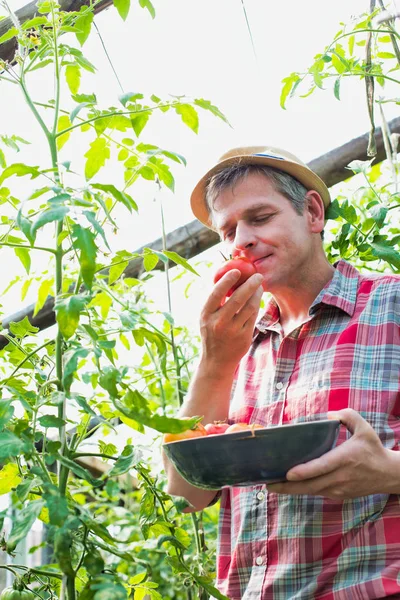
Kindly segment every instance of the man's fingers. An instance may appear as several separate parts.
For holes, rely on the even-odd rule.
[[[347,446],[348,442],[344,442],[343,444],[328,452],[319,458],[296,466],[289,470],[286,476],[289,481],[293,481],[306,480],[322,476],[335,470],[342,466],[346,459],[349,451]]]
[[[267,484],[268,491],[279,494],[304,495],[325,495],[325,490],[332,490],[333,493],[327,495],[329,497],[333,497],[335,488],[335,474],[330,473],[313,480],[309,480],[297,482],[285,482],[274,484]]]
[[[253,330],[258,314],[260,305],[261,298],[263,294],[263,290],[262,286],[259,286],[254,293],[239,312],[234,317],[236,324],[240,327],[250,326]]]
[[[226,318],[233,319],[237,314],[243,310],[249,300],[253,297],[255,292],[261,285],[263,281],[263,276],[257,273],[253,275],[237,289],[236,289],[232,295],[223,306]]]
[[[241,272],[237,269],[232,269],[223,275],[223,276],[215,285],[212,292],[209,297],[204,306],[203,311],[207,313],[213,313],[218,310],[221,306],[222,302],[230,288],[239,280]]]
[[[352,434],[358,434],[367,433],[373,430],[369,424],[359,413],[354,410],[350,408],[348,408],[338,411],[334,411],[328,412],[327,417],[330,419],[336,419],[341,421]]]

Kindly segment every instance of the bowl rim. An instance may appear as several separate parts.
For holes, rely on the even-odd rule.
[[[238,439],[242,437],[248,438],[265,437],[265,433],[278,430],[282,430],[285,428],[294,428],[304,426],[316,426],[316,424],[326,424],[328,423],[335,424],[337,428],[342,422],[338,419],[320,419],[322,420],[307,421],[303,421],[299,423],[288,423],[286,424],[269,426],[264,428],[249,429],[228,434],[223,433],[219,434],[212,434],[184,439],[175,440],[162,444],[163,447],[178,443],[187,442],[195,442],[204,443],[200,440],[220,439]],[[260,434],[264,433],[264,435]]]

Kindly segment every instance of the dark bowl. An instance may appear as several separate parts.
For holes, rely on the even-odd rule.
[[[254,484],[278,482],[286,480],[286,474],[292,467],[319,457],[331,449],[335,445],[339,431],[340,420],[321,420],[266,428],[227,434],[214,435],[171,442],[163,445],[164,451],[182,477],[196,487],[213,490],[228,486],[246,486]]]

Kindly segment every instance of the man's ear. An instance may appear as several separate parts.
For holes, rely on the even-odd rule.
[[[325,223],[325,209],[323,201],[319,193],[314,190],[309,190],[306,195],[306,209],[311,232],[314,233],[320,233],[323,231]]]

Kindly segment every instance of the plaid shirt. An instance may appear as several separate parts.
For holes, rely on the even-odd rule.
[[[285,338],[280,325],[277,305],[271,301],[264,316],[258,324],[250,350],[238,367],[232,392],[230,418],[232,422],[256,422],[268,426],[324,419],[328,411],[352,407],[372,425],[386,448],[400,449],[400,277],[392,275],[362,275],[346,261],[339,261],[332,280],[325,286],[311,306],[308,321]],[[242,488],[226,488],[222,489],[217,562],[217,587],[232,600],[361,600],[391,597],[400,599],[400,495],[379,494],[343,501],[326,499],[320,496],[294,496],[269,493],[264,484]],[[342,443],[351,436],[342,425],[337,444]]]

